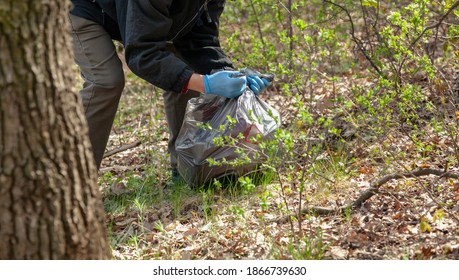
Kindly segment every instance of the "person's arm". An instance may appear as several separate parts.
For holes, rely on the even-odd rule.
[[[224,8],[225,0],[215,0],[209,2],[207,8],[202,12],[200,17],[190,32],[179,37],[173,41],[176,50],[182,59],[196,71],[201,74],[206,74],[213,73],[219,70],[233,70],[234,67],[230,60],[224,52],[220,45],[219,38],[219,20]],[[222,83],[219,79],[215,79],[215,85],[206,86],[206,81],[212,81],[201,76],[197,75],[193,75],[188,85],[182,92],[186,92],[187,90],[196,88],[202,92],[203,84],[205,90],[222,91],[224,87],[217,87],[217,82]],[[248,75],[246,81],[254,93],[258,95],[262,91],[271,83],[262,77],[255,75]],[[231,75],[226,75],[226,80],[231,77],[234,86],[238,75]],[[239,85],[234,87],[234,92],[225,96],[235,96]],[[225,75],[220,75],[220,79],[225,79]]]
[[[166,48],[166,41],[172,24],[172,20],[169,15],[169,10],[172,0],[151,0],[147,1],[135,0],[119,0],[117,3],[117,17],[123,42],[125,49],[125,56],[128,67],[138,76],[153,84],[163,89],[180,92],[193,74],[193,70],[184,62],[171,53]]]
[[[205,92],[204,80],[204,76],[203,75],[194,73],[191,77],[188,83],[187,89],[189,90],[193,90],[199,92]]]
[[[194,27],[186,34],[181,34],[178,38],[173,41],[175,48],[182,59],[198,73],[203,74],[208,74],[218,70],[233,70],[234,68],[232,63],[221,47],[219,39],[219,20],[224,8],[225,0],[215,0],[209,2],[207,6],[207,11],[204,10]]]
[[[215,73],[206,75],[193,74],[185,87],[182,91],[185,95],[188,90],[193,90],[201,92],[208,94],[214,94],[222,96],[228,98],[234,98],[240,96],[244,91],[246,87],[247,83],[246,76],[242,74],[238,71],[220,71]]]
[[[118,13],[118,21],[125,49],[126,62],[131,70],[137,75],[155,85],[166,90],[171,90],[175,92],[183,92],[186,88],[195,90],[209,94],[216,94],[229,98],[233,98],[241,95],[245,88],[246,84],[246,77],[236,76],[234,71],[225,71],[209,75],[199,76],[207,73],[192,74],[195,72],[188,65],[166,49],[166,40],[169,34],[172,24],[169,14],[170,5],[172,1],[160,1],[156,0],[144,1],[136,0],[124,1],[120,0],[118,5],[125,5],[126,13]],[[202,59],[205,64],[209,62],[206,57],[199,57],[196,59]],[[117,9],[119,12],[123,9]]]

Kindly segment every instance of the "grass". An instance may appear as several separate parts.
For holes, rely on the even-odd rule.
[[[291,223],[275,223],[270,220],[294,214],[301,201],[307,205],[328,205],[355,197],[359,190],[349,182],[364,177],[368,182],[373,175],[359,172],[363,159],[349,154],[349,144],[317,148],[314,152],[320,156],[305,171],[296,165],[276,175],[275,169],[251,174],[245,177],[214,181],[204,186],[192,188],[182,182],[173,183],[168,165],[167,144],[167,126],[162,118],[153,118],[140,112],[145,109],[145,100],[160,98],[151,91],[150,96],[130,94],[123,96],[121,103],[133,107],[131,113],[125,115],[115,125],[113,139],[125,137],[127,142],[134,135],[143,141],[141,146],[105,160],[105,167],[139,165],[143,167],[130,171],[108,170],[100,176],[111,246],[116,259],[242,259],[248,258],[279,259],[326,259],[331,257],[329,248],[345,243],[346,233],[355,226],[355,213],[347,210],[344,215],[333,218],[309,216],[302,217],[300,226],[297,215]],[[370,152],[376,149],[383,151],[384,147],[376,143],[369,147]],[[406,249],[401,254],[405,258],[417,258],[419,255],[406,255]],[[397,185],[395,189],[406,192],[416,187],[401,188]],[[337,244],[329,235],[337,235],[341,243]],[[334,221],[332,234],[327,224]],[[148,106],[160,104],[161,100],[156,100]],[[117,186],[121,186],[117,193],[113,188]],[[416,252],[411,244],[410,252]],[[134,130],[124,130],[131,126]],[[116,141],[110,143],[115,146]]]

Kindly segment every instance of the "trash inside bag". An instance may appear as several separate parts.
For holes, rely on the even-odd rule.
[[[278,112],[257,96],[247,87],[246,91],[239,98],[229,99],[215,95],[204,95],[191,99],[188,103],[184,120],[181,130],[176,141],[176,148],[179,173],[190,186],[198,186],[215,179],[230,175],[241,176],[255,170],[264,161],[263,157],[254,156],[259,149],[259,141],[270,138],[279,126],[280,122],[280,116]],[[226,144],[222,146],[214,144],[214,139],[222,138],[226,136],[239,140],[230,145]],[[251,159],[242,163],[234,164],[240,157],[237,152],[238,147]],[[211,165],[208,160],[215,161],[225,163],[218,165]]]

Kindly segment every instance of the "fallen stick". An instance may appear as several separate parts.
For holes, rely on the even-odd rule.
[[[124,166],[115,165],[116,166],[111,166],[102,168],[98,171],[100,172],[103,173],[110,171],[114,171],[121,172],[137,170],[145,166],[145,165]]]
[[[338,208],[328,207],[310,207],[306,208],[301,211],[300,215],[312,214],[317,215],[328,215],[342,213],[361,206],[367,200],[379,192],[379,188],[386,183],[392,180],[396,179],[411,178],[415,178],[430,175],[435,175],[440,177],[447,178],[459,179],[459,174],[451,172],[435,169],[425,168],[427,169],[419,169],[411,172],[399,173],[395,173],[387,175],[383,177],[373,184],[366,190],[353,202]],[[270,222],[280,222],[282,223],[288,221],[292,216],[285,216],[277,219],[274,219]]]
[[[141,144],[141,140],[138,140],[130,144],[124,145],[120,147],[114,149],[105,153],[103,157],[104,158],[108,157],[113,155],[124,151],[127,150],[131,149],[140,145]]]

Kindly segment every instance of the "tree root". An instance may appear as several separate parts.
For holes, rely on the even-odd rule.
[[[415,178],[430,175],[435,175],[441,178],[448,178],[459,179],[459,174],[451,172],[435,169],[426,168],[424,169],[419,169],[411,172],[399,173],[395,173],[387,175],[383,177],[373,184],[366,190],[353,202],[338,208],[328,207],[310,207],[306,208],[301,211],[300,215],[323,215],[342,214],[346,212],[359,207],[366,201],[373,196],[379,192],[379,188],[386,183],[394,179]],[[275,222],[284,223],[290,219],[291,219],[291,216],[286,216],[270,221]]]

